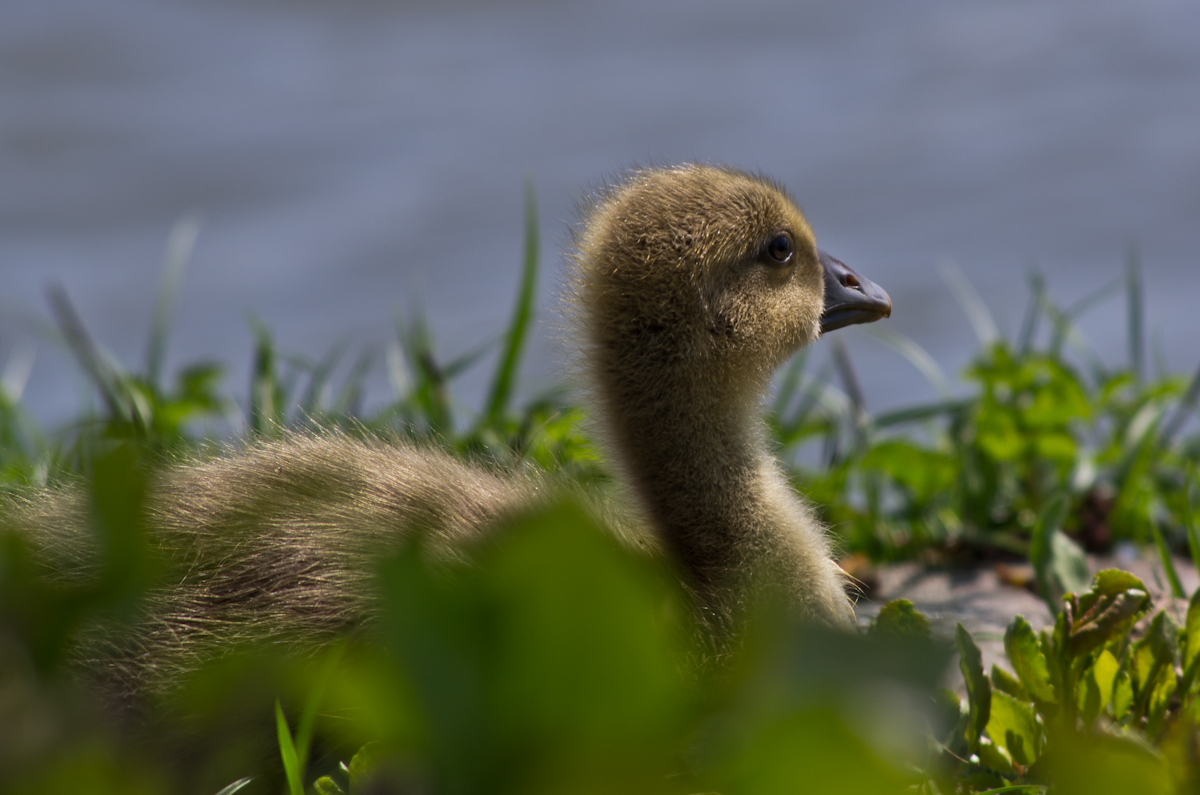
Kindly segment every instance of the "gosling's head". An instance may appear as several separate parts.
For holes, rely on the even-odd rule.
[[[709,166],[686,165],[673,168],[638,170],[602,193],[585,212],[577,240],[575,283],[577,306],[593,358],[599,358],[602,380],[620,379],[648,385],[679,375],[720,385],[762,389],[773,370],[797,349],[815,340],[823,331],[889,316],[891,302],[882,290],[821,251],[805,218],[781,187],[761,177]]]

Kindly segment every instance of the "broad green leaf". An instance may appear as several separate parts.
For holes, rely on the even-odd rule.
[[[1115,657],[1107,650],[1102,650],[1091,669],[1093,680],[1097,684],[1100,701],[1101,710],[1108,705],[1112,698],[1119,668],[1119,664]]]
[[[1154,690],[1150,695],[1148,707],[1146,711],[1147,717],[1146,733],[1149,738],[1157,737],[1165,719],[1167,710],[1171,700],[1176,691],[1177,683],[1174,667],[1165,665],[1156,679]]]
[[[345,791],[331,778],[327,776],[323,776],[314,781],[313,788],[318,795],[345,795]]]
[[[1054,787],[1049,791],[1055,795],[1166,795],[1176,792],[1164,759],[1142,738],[1099,732],[1090,734],[1063,732],[1048,738],[1054,754]]]
[[[917,610],[909,600],[900,599],[891,601],[884,606],[872,624],[869,631],[871,635],[891,636],[897,638],[929,639],[932,634],[931,624],[927,618]]]
[[[1014,617],[1006,631],[1004,640],[1005,650],[1011,664],[1021,683],[1031,698],[1040,705],[1050,705],[1058,703],[1048,668],[1047,661],[1037,635],[1023,616],[1018,615]]]
[[[982,737],[979,742],[976,752],[979,757],[980,763],[984,768],[1000,773],[1007,776],[1014,773],[1013,758],[1005,747],[991,741],[986,737]]]
[[[1131,651],[1131,661],[1130,672],[1131,682],[1136,693],[1140,696],[1150,684],[1155,671],[1155,657],[1154,652],[1148,640],[1144,639],[1134,644]]]
[[[960,622],[956,628],[956,643],[960,657],[960,666],[967,689],[969,704],[969,717],[966,729],[966,737],[969,748],[973,751],[977,749],[980,738],[988,723],[992,697],[992,687],[983,669],[981,651],[967,630]]]
[[[995,664],[991,668],[991,679],[994,689],[1005,693],[1020,701],[1033,701],[1026,689],[1017,677]]]
[[[380,766],[387,758],[382,745],[376,742],[371,742],[361,748],[352,758],[346,768],[349,784],[349,792],[354,793],[364,791],[375,776]]]
[[[1162,698],[1162,689],[1168,686],[1173,693],[1175,685],[1174,667],[1178,654],[1178,626],[1166,611],[1161,611],[1155,615],[1147,629],[1144,637],[1134,645],[1132,675],[1135,697],[1136,715],[1149,717]],[[1164,680],[1170,681],[1164,685]]]
[[[1035,524],[1030,553],[1040,594],[1053,614],[1057,615],[1062,609],[1062,596],[1068,593],[1081,593],[1087,586],[1089,579],[1087,561],[1082,549],[1059,530],[1069,507],[1066,495],[1060,494],[1048,502]]]
[[[1035,714],[1030,705],[1000,691],[993,691],[987,733],[993,743],[1005,749],[1013,761],[1021,765],[1029,765],[1036,759],[1040,751],[1040,739],[1041,729],[1037,722]]]
[[[1074,462],[1077,450],[1076,443],[1070,434],[1064,432],[1039,434],[1035,439],[1035,449],[1038,456],[1045,459],[1070,464]]]
[[[1144,592],[1149,591],[1142,581],[1132,573],[1119,569],[1107,569],[1097,572],[1090,586],[1086,591],[1079,594],[1080,609],[1086,613],[1100,599],[1107,596],[1114,596],[1130,590],[1136,590]]]
[[[916,501],[925,503],[934,495],[951,487],[958,471],[957,460],[952,456],[923,448],[911,442],[898,440],[879,443],[869,451],[860,464],[865,469],[884,471],[899,484],[910,490]]]
[[[672,729],[681,686],[671,644],[679,637],[672,622],[663,620],[664,611],[672,606],[671,595],[643,560],[635,559],[575,506],[562,506],[526,519],[488,561],[487,582],[505,611],[497,619],[504,632],[490,662],[496,677],[492,699],[508,730],[524,734],[528,743],[577,743],[581,749],[622,738],[623,743],[645,747]]]
[[[738,792],[742,795],[769,795],[798,792],[885,795],[911,795],[910,781],[899,773],[854,731],[850,729],[838,713],[823,711],[794,713],[757,731],[736,756],[720,769],[719,792]],[[613,790],[597,788],[592,781],[575,781],[558,790],[539,788],[539,792],[630,792],[630,789]],[[639,793],[686,793],[696,791],[672,786],[664,788],[643,785]]]
[[[1110,642],[1126,635],[1149,601],[1147,593],[1133,589],[1092,602],[1091,610],[1072,616],[1068,649],[1072,658],[1079,659]]]
[[[936,717],[940,720],[941,727],[952,727],[950,733],[942,736],[946,742],[956,753],[964,750],[966,723],[969,717],[969,713],[966,703],[959,698],[958,694],[948,688],[942,687],[935,691],[933,700]]]
[[[1109,651],[1103,649],[1095,661],[1083,674],[1078,693],[1078,706],[1085,725],[1090,725],[1108,704],[1112,698],[1115,679],[1120,665]]]
[[[1147,629],[1145,638],[1153,647],[1156,660],[1173,667],[1178,657],[1179,626],[1169,613],[1164,610],[1156,614]]]
[[[1114,681],[1110,712],[1114,719],[1120,721],[1124,719],[1133,704],[1134,694],[1130,674],[1122,668],[1118,673]]]

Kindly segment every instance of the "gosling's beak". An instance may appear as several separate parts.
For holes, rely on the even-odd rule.
[[[868,323],[890,316],[892,307],[890,297],[882,288],[858,274],[850,267],[823,251],[818,250],[819,259],[824,271],[824,290],[825,308],[821,318],[821,329],[823,333],[853,324]]]

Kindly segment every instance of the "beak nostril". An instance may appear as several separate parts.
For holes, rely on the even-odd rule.
[[[859,288],[860,286],[859,280],[852,274],[847,274],[844,279],[844,285],[850,287],[855,288]]]

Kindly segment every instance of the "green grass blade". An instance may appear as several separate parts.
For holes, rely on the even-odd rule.
[[[8,401],[15,405],[20,402],[36,359],[36,348],[27,340],[21,340],[11,349],[7,360],[0,375],[0,388]]]
[[[1108,369],[1087,338],[1073,325],[1068,331],[1067,340],[1075,357],[1085,365],[1092,378],[1098,383],[1102,383],[1108,376]]]
[[[272,436],[283,425],[283,389],[279,381],[276,364],[276,353],[270,333],[265,326],[257,317],[251,316],[248,321],[256,340],[251,379],[249,408],[250,430],[256,436]]]
[[[315,729],[316,720],[328,686],[333,679],[345,651],[345,646],[337,646],[325,662],[322,674],[308,694],[295,739],[295,746],[298,768],[302,772],[306,769]]]
[[[303,778],[303,769],[285,717],[278,699],[276,699],[275,708],[277,734],[281,757],[289,790],[289,795],[304,795]]]
[[[862,387],[842,337],[837,337],[832,348],[832,360],[842,382],[850,405],[850,426],[852,434],[851,439],[852,446],[847,451],[854,451],[866,444],[869,419]],[[838,452],[839,448],[831,448],[830,460],[837,460],[839,456]]]
[[[1067,308],[1066,313],[1071,319],[1077,319],[1107,298],[1120,292],[1125,281],[1124,277],[1118,276],[1107,283],[1078,299]]]
[[[253,781],[253,777],[245,777],[236,781],[221,789],[216,795],[233,795],[241,790],[251,782]]]
[[[404,401],[411,391],[412,384],[403,347],[398,339],[388,342],[385,354],[385,362],[388,379],[392,389],[394,398],[400,402]]]
[[[531,182],[527,182],[525,193],[525,225],[524,258],[521,281],[511,322],[506,334],[504,347],[491,386],[481,422],[485,425],[493,424],[507,408],[511,399],[523,348],[532,323],[539,257],[537,210],[534,189]]]
[[[175,222],[170,233],[152,316],[146,356],[146,380],[155,389],[161,389],[161,372],[165,358],[171,318],[181,287],[183,276],[195,245],[200,226],[198,218],[193,213],[186,213]]]
[[[366,388],[366,380],[375,362],[375,350],[368,348],[362,352],[353,365],[342,388],[332,406],[334,413],[341,416],[350,417],[356,416],[361,412],[363,399]]]
[[[349,344],[344,340],[340,340],[333,345],[322,359],[311,369],[308,386],[298,406],[300,413],[304,415],[313,415],[322,412],[324,399],[327,393],[333,371],[344,355]]]
[[[823,424],[820,419],[811,419],[814,412],[819,406],[824,406],[828,397],[827,393],[837,389],[827,383],[832,371],[832,364],[826,363],[818,372],[815,378],[809,380],[801,386],[799,398],[790,413],[776,415],[777,429],[781,449],[787,449],[803,438],[818,430],[818,426],[825,425],[827,434],[837,434],[837,423],[835,419]],[[837,415],[839,410],[844,414],[844,405],[831,410],[831,414]]]
[[[102,352],[87,330],[64,288],[60,285],[52,285],[47,292],[47,297],[64,341],[101,396],[111,417],[115,419],[132,420],[132,411],[128,397],[119,387],[121,375]]]
[[[483,342],[454,359],[441,369],[447,382],[470,368],[485,356],[496,344],[502,336],[496,336]]]
[[[808,350],[804,349],[793,356],[780,381],[772,409],[773,414],[780,418],[786,411],[788,406],[791,402],[798,386],[807,360]]]
[[[1126,273],[1128,339],[1130,363],[1130,369],[1139,381],[1144,377],[1144,346],[1143,288],[1140,259],[1136,249],[1131,249],[1128,255]]]
[[[836,338],[832,347],[832,359],[846,394],[850,401],[851,407],[856,415],[863,415],[866,411],[865,399],[861,385],[853,366],[849,353],[842,338]]]
[[[1191,556],[1198,573],[1200,575],[1200,523],[1197,518],[1195,508],[1197,485],[1197,475],[1194,464],[1188,462],[1185,470],[1183,520]]]
[[[816,408],[822,403],[822,399],[827,389],[833,388],[827,383],[832,372],[832,365],[828,363],[819,370],[815,378],[808,382],[802,387],[800,396],[794,410],[786,418],[785,426],[797,426],[805,422]]]
[[[1170,585],[1173,596],[1181,599],[1186,598],[1186,594],[1174,565],[1171,554],[1165,543],[1156,521],[1149,522],[1153,540],[1159,554],[1164,571]]]
[[[1198,367],[1175,411],[1164,425],[1160,442],[1160,446],[1165,449],[1171,442],[1195,410],[1200,399],[1200,367]]]
[[[1076,356],[1083,360],[1097,380],[1103,380],[1106,369],[1102,361],[1091,347],[1086,337],[1078,330],[1070,312],[1057,307],[1047,298],[1044,302],[1044,312],[1053,325],[1053,332],[1047,350],[1048,355],[1056,361],[1061,361],[1063,357],[1063,348],[1069,343]]]
[[[16,460],[32,467],[33,462],[43,457],[46,443],[39,425],[26,414],[20,400],[33,366],[35,355],[35,347],[26,341],[21,341],[12,350],[0,376],[0,467],[10,465]]]
[[[953,396],[953,390],[948,379],[929,353],[909,337],[887,328],[870,326],[861,330],[896,351],[918,370],[944,399]]]
[[[1043,301],[1043,309],[1052,326],[1052,334],[1047,350],[1048,354],[1055,360],[1060,360],[1062,353],[1062,349],[1072,328],[1072,322],[1069,315],[1047,298]]]
[[[1156,329],[1152,336],[1152,344],[1154,371],[1154,381],[1160,381],[1169,378],[1171,374],[1161,329]]]
[[[449,397],[444,370],[437,362],[433,346],[432,334],[422,312],[414,307],[412,321],[406,325],[397,319],[397,333],[412,379],[411,394],[403,400],[415,409],[414,419],[422,413],[432,433],[445,436],[452,432],[454,425],[453,409]]]
[[[952,260],[946,259],[940,263],[939,270],[944,281],[959,303],[972,326],[981,344],[988,346],[1001,338],[995,320],[982,298],[959,267]]]
[[[1043,306],[1045,299],[1046,288],[1044,275],[1038,269],[1032,269],[1028,276],[1031,297],[1022,322],[1020,334],[1018,339],[1017,350],[1023,354],[1028,353],[1032,348],[1038,329],[1040,320],[1044,312]]]
[[[944,400],[932,403],[898,409],[883,413],[877,416],[874,421],[875,428],[881,428],[928,420],[957,413],[972,406],[975,402],[974,398]]]

